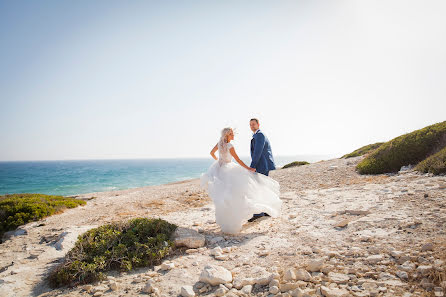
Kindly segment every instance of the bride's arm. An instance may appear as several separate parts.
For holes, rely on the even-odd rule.
[[[218,145],[217,143],[211,151],[210,154],[213,158],[213,159],[218,160],[218,159],[215,155],[215,153],[218,149]]]
[[[255,168],[251,168],[249,167],[240,159],[235,151],[234,147],[231,147],[229,151],[234,158],[241,166],[250,171],[255,172],[256,170]]]

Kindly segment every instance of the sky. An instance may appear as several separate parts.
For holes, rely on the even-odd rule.
[[[48,160],[207,157],[219,138],[221,129],[228,126],[236,128],[234,144],[239,156],[248,156],[251,136],[249,119],[259,117],[261,129],[270,140],[274,155],[324,154],[340,156],[366,144],[384,141],[446,119],[446,1],[383,0],[375,1],[297,1],[85,1],[0,1],[0,160]]]

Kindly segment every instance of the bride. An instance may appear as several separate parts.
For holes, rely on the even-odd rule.
[[[209,168],[207,172],[201,175],[201,186],[207,190],[215,205],[215,214],[216,222],[220,227],[223,232],[233,234],[240,232],[242,225],[256,213],[266,212],[272,217],[278,217],[280,213],[282,202],[279,197],[280,192],[278,182],[269,177],[255,172],[255,169],[249,167],[238,157],[233,146],[230,142],[234,139],[234,131],[230,128],[224,128],[221,133],[221,137],[210,153],[212,157],[216,160]],[[214,155],[217,150],[219,151],[219,159]],[[232,162],[232,156],[238,163]]]

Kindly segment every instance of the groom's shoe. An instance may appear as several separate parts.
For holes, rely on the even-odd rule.
[[[254,214],[252,218],[248,220],[248,222],[252,222],[257,219],[263,216],[262,214]]]
[[[267,214],[268,213],[263,212],[259,214],[254,214],[252,218],[247,221],[250,222],[251,222],[263,216],[271,216]]]

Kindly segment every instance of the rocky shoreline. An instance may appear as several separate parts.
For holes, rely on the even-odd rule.
[[[423,174],[408,170],[392,175],[361,176],[355,172],[355,166],[363,158],[335,159],[298,167],[276,170],[270,175],[281,184],[281,198],[284,202],[281,218],[264,217],[246,225],[239,235],[222,234],[215,222],[212,202],[196,180],[172,184],[119,191],[84,194],[77,198],[88,200],[87,205],[25,225],[10,235],[10,239],[0,245],[0,296],[135,296],[142,295],[165,296],[430,296],[444,296],[445,289],[446,233],[446,177]],[[134,270],[128,273],[110,272],[106,281],[90,285],[52,290],[43,279],[73,245],[78,235],[93,227],[115,221],[139,216],[158,217],[181,226],[175,237],[178,249],[159,266]]]

